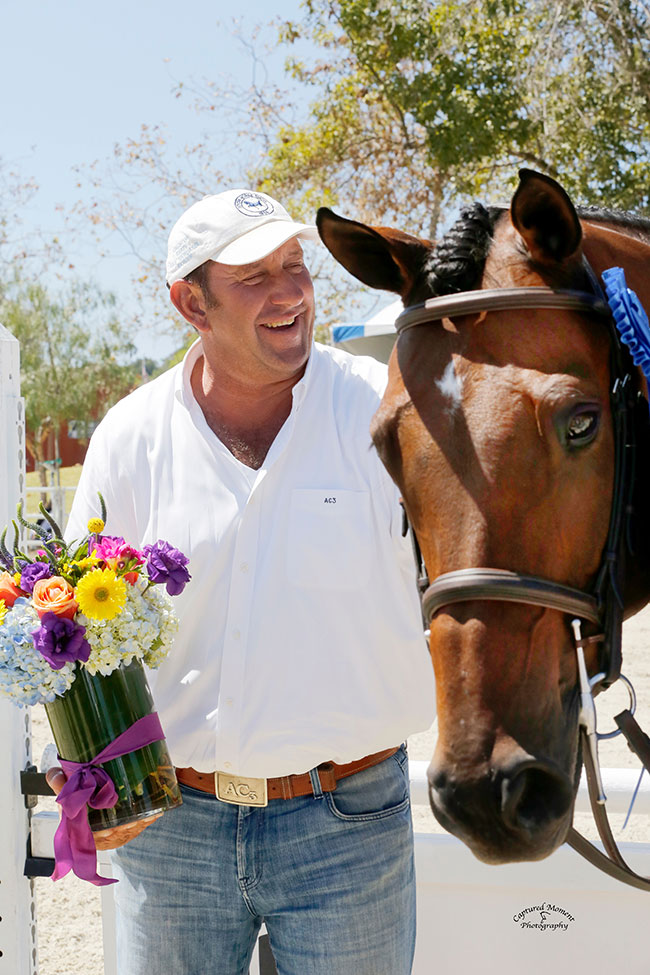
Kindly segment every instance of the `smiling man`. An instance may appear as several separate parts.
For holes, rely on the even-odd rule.
[[[133,840],[134,827],[111,831],[115,858],[119,975],[245,975],[260,924],[265,921],[280,975],[408,975],[412,964],[415,924],[415,894],[405,738],[431,725],[434,697],[432,671],[423,636],[410,547],[403,538],[397,492],[370,445],[369,424],[387,381],[383,365],[313,343],[314,295],[300,240],[316,238],[315,228],[294,222],[283,207],[263,193],[239,189],[204,198],[182,215],[170,233],[167,272],[171,301],[199,335],[182,363],[129,396],[109,412],[92,438],[67,533],[81,535],[101,489],[108,506],[107,532],[141,545],[162,537],[190,556],[191,581],[175,604],[182,623],[172,653],[150,680],[183,794],[183,805],[144,828]]]

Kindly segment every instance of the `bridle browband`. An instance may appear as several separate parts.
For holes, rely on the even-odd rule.
[[[609,307],[603,294],[585,292],[576,290],[558,290],[543,286],[476,290],[427,299],[423,304],[406,308],[397,318],[395,325],[398,336],[410,328],[446,318],[491,311],[541,308],[583,310],[587,309],[606,316],[610,315]]]
[[[625,883],[650,891],[650,881],[627,868],[616,846],[603,806],[605,800],[598,763],[595,713],[592,692],[609,686],[621,676],[623,604],[621,596],[634,477],[634,388],[629,357],[625,356],[610,309],[597,277],[585,259],[584,267],[593,291],[554,289],[545,286],[471,291],[431,298],[420,305],[406,308],[396,320],[397,341],[407,330],[458,317],[497,311],[532,309],[560,309],[597,314],[607,326],[610,340],[610,401],[614,438],[614,481],[608,533],[592,592],[585,592],[556,582],[503,569],[476,567],[443,573],[430,584],[414,533],[414,548],[419,564],[423,614],[427,626],[441,607],[474,600],[491,600],[521,603],[558,610],[572,618],[579,664],[581,699],[580,723],[583,740],[583,758],[587,772],[592,809],[608,858],[572,828],[567,839],[571,846],[601,869]],[[599,674],[590,680],[584,666],[583,647],[590,642],[600,643]],[[631,736],[646,738],[629,711],[616,719],[632,747]],[[579,621],[587,621],[599,627],[599,634],[582,640]],[[647,767],[648,749],[634,749]]]

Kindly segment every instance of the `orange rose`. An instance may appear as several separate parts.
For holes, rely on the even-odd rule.
[[[0,575],[0,598],[4,601],[6,606],[10,607],[14,605],[15,600],[21,596],[29,595],[22,591],[15,583],[10,573],[4,570]]]
[[[35,583],[33,593],[33,604],[40,618],[47,612],[52,612],[58,616],[73,619],[78,609],[78,604],[74,597],[74,589],[63,577],[53,576],[46,579],[39,580]]]

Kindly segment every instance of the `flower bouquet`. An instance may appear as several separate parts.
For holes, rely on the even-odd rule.
[[[19,549],[19,530],[15,521],[13,553],[6,548],[6,528],[0,540],[0,693],[20,706],[44,704],[67,781],[58,798],[63,816],[55,838],[55,880],[72,869],[77,875],[98,885],[111,882],[96,875],[95,847],[91,832],[150,817],[181,804],[180,793],[143,666],[156,668],[168,654],[178,625],[169,597],[181,593],[189,577],[186,557],[163,540],[137,550],[122,538],[102,535],[106,519],[105,504],[100,494],[101,517],[89,520],[87,537],[66,545],[60,529],[42,504],[39,509],[50,529],[26,522],[18,505],[18,522],[36,534],[42,545],[32,558]]]

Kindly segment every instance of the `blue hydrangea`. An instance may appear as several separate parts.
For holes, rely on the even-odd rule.
[[[123,610],[111,620],[93,620],[77,612],[75,621],[86,628],[85,636],[91,647],[89,659],[84,665],[91,674],[108,675],[122,664],[127,664],[136,659],[142,659],[149,668],[156,668],[168,654],[178,627],[178,620],[172,608],[172,600],[161,586],[147,587],[147,580],[140,578],[134,586],[127,585],[127,599]],[[54,670],[34,646],[32,633],[40,627],[40,620],[29,599],[20,597],[7,612],[0,626],[0,694],[10,698],[21,707],[50,702],[67,691],[74,679],[76,663],[67,663],[59,670]]]
[[[41,625],[39,619],[29,600],[21,597],[7,611],[0,629],[0,694],[10,698],[18,706],[27,707],[52,701],[65,693],[74,680],[75,665],[69,663],[57,671],[53,670],[41,654],[35,649],[31,634]]]

